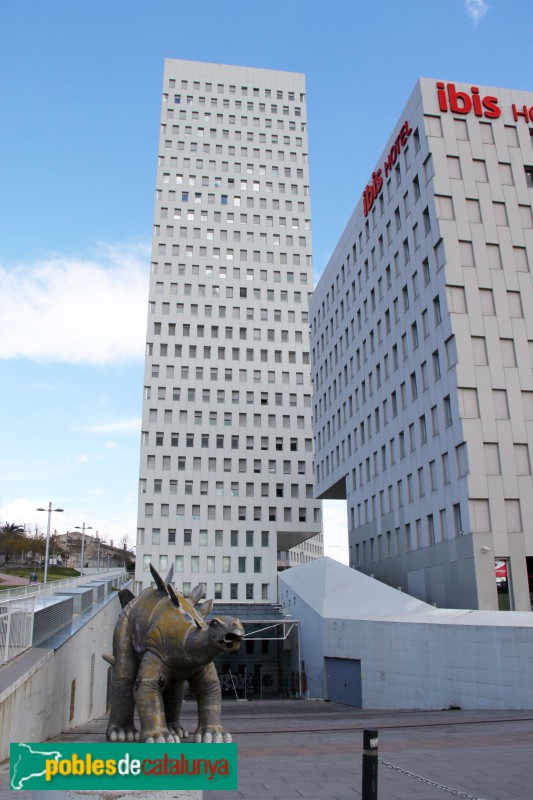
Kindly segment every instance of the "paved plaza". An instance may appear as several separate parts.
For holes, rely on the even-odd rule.
[[[229,702],[223,704],[223,719],[239,747],[239,790],[230,792],[204,791],[204,800],[294,800],[298,798],[313,800],[353,800],[361,797],[361,771],[363,728],[379,730],[379,756],[383,761],[451,789],[452,793],[380,763],[378,782],[378,800],[444,800],[455,797],[489,800],[531,800],[533,796],[533,711],[506,711],[372,712],[321,701],[291,701]],[[100,719],[57,737],[58,741],[103,740],[106,720]],[[7,763],[0,770],[0,798],[8,798]],[[192,731],[195,725],[195,703],[186,703],[184,718]],[[12,794],[20,800],[36,800],[32,792]],[[42,800],[49,800],[50,792],[43,792]]]
[[[532,799],[533,795],[533,712],[476,712],[454,711],[428,712],[367,712],[356,708],[318,701],[238,703],[224,706],[224,720],[239,746],[239,792],[205,792],[204,800],[263,799],[316,798],[322,800],[353,800],[361,797],[361,771],[363,728],[379,730],[379,756],[382,760],[447,787],[485,800]],[[444,800],[455,795],[379,764],[378,800]]]

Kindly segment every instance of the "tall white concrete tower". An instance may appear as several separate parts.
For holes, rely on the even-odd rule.
[[[165,65],[158,158],[148,317],[140,467],[136,580],[138,588],[150,585],[149,562],[163,573],[174,563],[176,583],[186,590],[198,583],[205,584],[207,595],[223,601],[275,602],[277,562],[289,563],[288,550],[312,537],[317,556],[322,554],[321,506],[313,497],[312,407],[309,358],[308,295],[312,289],[312,267],[305,86],[302,74],[167,59]]]

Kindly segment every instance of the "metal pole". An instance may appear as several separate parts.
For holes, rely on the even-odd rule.
[[[46,541],[45,556],[44,575],[44,579],[43,581],[46,585],[47,581],[48,568],[49,554],[49,545],[51,526],[52,503],[50,500],[48,510],[47,530]]]
[[[361,800],[377,800],[378,770],[378,730],[363,730],[362,782],[362,791]]]
[[[80,574],[83,575],[84,551],[84,547],[85,525],[85,521],[82,526],[82,536],[81,553],[81,557]]]
[[[52,501],[49,501],[49,505],[47,509],[40,507],[35,510],[40,511],[48,511],[47,531],[46,540],[45,560],[44,575],[44,583],[48,582],[47,581],[48,566],[49,554],[49,545],[51,525],[51,517],[52,511],[63,512],[63,508],[52,508]]]
[[[84,564],[84,546],[85,530],[92,530],[92,526],[86,526],[85,521],[80,528],[80,526],[74,526],[78,529],[82,529],[82,536],[81,555],[80,574],[82,575],[84,574],[83,570]]]

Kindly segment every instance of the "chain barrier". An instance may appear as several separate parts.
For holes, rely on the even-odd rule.
[[[428,779],[404,769],[382,759],[378,757],[378,762],[384,766],[390,769],[418,780],[426,784],[450,793],[465,800],[486,800],[488,799],[472,795],[466,792],[460,791]]]

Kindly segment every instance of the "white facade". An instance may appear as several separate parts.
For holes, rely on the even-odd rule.
[[[533,482],[531,474],[533,431],[533,283],[532,165],[533,94],[423,79],[417,85],[314,293],[312,305],[312,336],[317,496],[347,498],[350,553],[350,565],[427,601],[449,607],[530,610],[533,568]],[[495,559],[509,581],[495,578]]]
[[[204,582],[208,596],[225,601],[275,601],[277,561],[287,560],[287,551],[312,536],[321,536],[321,508],[313,493],[311,384],[309,360],[308,295],[312,287],[311,239],[304,75],[176,60],[165,60],[149,302],[140,473],[136,579],[138,587],[150,585],[149,562],[163,573],[174,563],[176,584],[187,589]]]
[[[328,558],[324,558],[279,574],[279,599],[284,611],[301,622],[301,656],[309,696],[360,706],[367,709],[445,709],[451,707],[470,709],[531,709],[533,702],[533,677],[530,666],[533,655],[533,615],[529,612],[510,612],[452,609],[438,609]],[[343,680],[335,680],[332,662],[347,679],[348,697]]]

